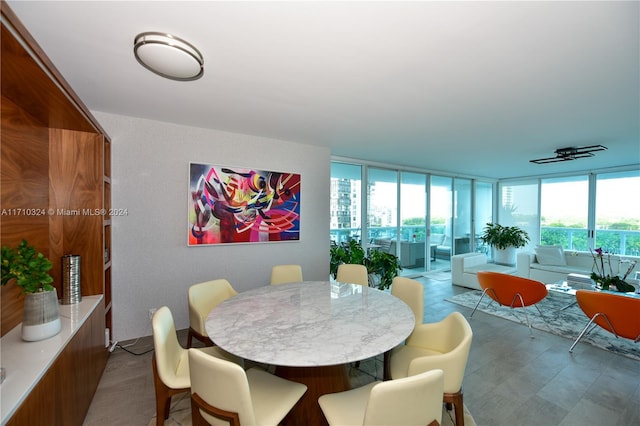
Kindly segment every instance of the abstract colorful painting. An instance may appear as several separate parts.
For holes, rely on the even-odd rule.
[[[252,243],[286,241],[295,241],[300,239],[300,198],[301,178],[300,174],[192,163],[190,165],[190,185],[188,246],[196,246],[235,243]]]

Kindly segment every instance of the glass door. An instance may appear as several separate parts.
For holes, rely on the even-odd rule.
[[[467,253],[471,251],[472,213],[471,205],[472,199],[472,193],[471,189],[472,183],[471,179],[454,178],[454,199],[453,238],[452,255]]]
[[[475,252],[485,253],[488,257],[490,253],[490,249],[480,238],[480,237],[486,224],[493,222],[493,184],[486,182],[481,182],[475,181],[474,216],[474,221],[473,225],[474,241],[473,241]]]
[[[418,276],[425,271],[429,264],[431,253],[427,244],[426,219],[427,194],[426,185],[427,178],[425,174],[402,172],[400,178],[400,250],[402,258],[403,268],[399,274],[403,276]]]
[[[367,170],[367,198],[368,202],[367,215],[367,237],[366,245],[370,248],[374,248],[401,256],[398,244],[399,239],[398,218],[398,171],[379,169],[369,167]]]
[[[431,264],[431,270],[446,270],[450,269],[450,259],[452,252],[453,231],[452,227],[453,211],[453,193],[452,189],[453,179],[448,177],[436,176],[431,176],[430,185],[430,244],[434,245],[434,258]]]

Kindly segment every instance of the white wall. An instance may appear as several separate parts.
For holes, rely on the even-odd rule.
[[[112,208],[127,209],[127,216],[112,217],[112,256],[113,328],[114,338],[121,341],[152,334],[147,310],[166,305],[172,310],[177,329],[188,328],[187,288],[192,284],[216,278],[227,278],[239,292],[268,284],[272,265],[280,263],[302,264],[305,280],[327,280],[329,275],[329,218],[330,154],[329,149],[271,139],[183,126],[130,117],[93,112],[112,140]],[[187,212],[189,196],[188,167],[190,161],[249,168],[301,173],[301,233],[299,242],[248,244],[198,247],[187,247]]]

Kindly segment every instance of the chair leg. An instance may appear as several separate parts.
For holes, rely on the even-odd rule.
[[[476,310],[486,293],[488,289],[484,289],[480,298],[476,304],[472,312],[469,317],[470,318],[472,317]]]
[[[529,320],[525,305],[521,294],[520,293],[516,293],[510,307],[514,310],[514,305],[517,298],[520,302],[520,306],[522,307],[526,319],[530,334],[530,338],[534,338],[530,321]]]
[[[188,349],[192,347],[192,337],[193,339],[192,329],[193,328],[189,327],[188,334],[187,338],[186,349]]]
[[[455,417],[455,426],[464,426],[464,416],[463,393],[461,388],[458,392],[452,393],[445,393],[443,396],[443,400],[447,406],[448,410],[451,405],[453,405]]]
[[[160,378],[158,374],[155,356],[152,359],[152,363],[154,382],[156,401],[156,426],[163,426],[165,420],[169,417],[171,405],[171,398],[173,395],[189,391],[189,388],[179,389],[173,389],[166,386]]]
[[[606,321],[611,329],[611,333],[617,338],[619,337],[616,332],[613,326],[606,315],[602,313],[598,312],[592,317],[580,334],[571,347],[570,347],[569,351],[571,354],[574,348],[582,337],[587,333],[587,330],[592,324],[598,316],[603,316]],[[640,340],[640,336],[637,337],[636,342]],[[598,324],[594,324],[594,328],[595,326]]]

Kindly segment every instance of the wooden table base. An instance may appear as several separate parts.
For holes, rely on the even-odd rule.
[[[290,380],[305,384],[308,388],[306,392],[301,399],[283,421],[282,425],[303,426],[326,426],[327,422],[318,403],[318,399],[321,395],[349,390],[351,387],[348,375],[348,365],[335,365],[333,366],[311,367],[289,367],[277,366],[275,372],[277,376]]]

